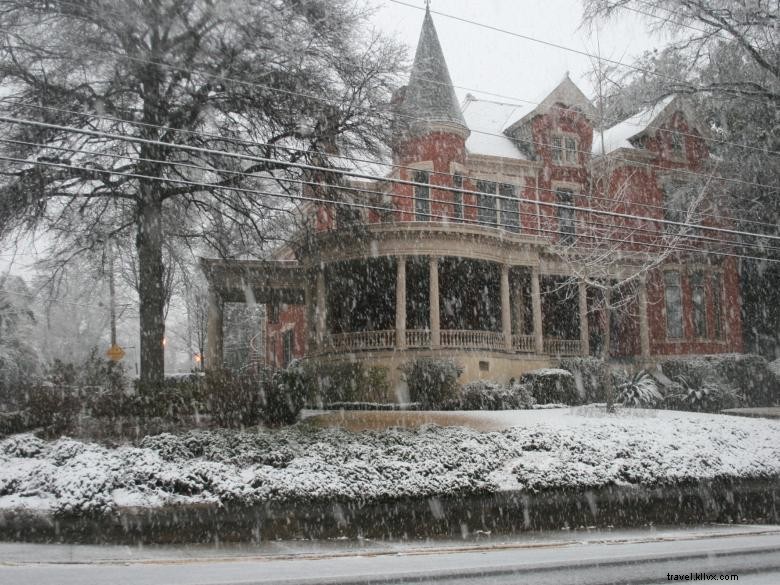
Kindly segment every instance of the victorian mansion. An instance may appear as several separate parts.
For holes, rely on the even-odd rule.
[[[567,76],[539,103],[524,105],[508,104],[468,97],[458,102],[430,12],[426,12],[408,84],[396,92],[393,105],[399,122],[390,170],[380,181],[348,173],[343,178],[345,201],[307,206],[316,228],[300,247],[286,246],[266,261],[201,260],[210,286],[207,367],[222,366],[222,303],[245,300],[248,286],[258,302],[267,304],[267,322],[259,348],[266,364],[283,368],[291,359],[354,360],[388,368],[390,379],[397,382],[399,365],[418,356],[452,358],[463,367],[462,382],[482,378],[504,381],[535,368],[554,366],[560,357],[596,355],[647,364],[663,356],[742,351],[737,264],[716,214],[720,183],[713,178],[704,128],[682,100],[672,96],[604,131],[595,130],[595,107]]]

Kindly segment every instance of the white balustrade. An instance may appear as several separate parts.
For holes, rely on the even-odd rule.
[[[430,330],[424,329],[412,329],[406,331],[406,343],[407,347],[412,348],[429,347],[431,343],[431,334]]]
[[[534,335],[523,335],[513,334],[512,337],[512,346],[515,351],[526,353],[534,353],[535,349],[534,344]]]
[[[581,354],[581,344],[580,340],[568,339],[544,338],[544,350],[546,354],[565,356],[577,356]]]
[[[336,334],[331,334],[327,336],[325,344],[328,350],[346,351],[365,350],[392,349],[394,346],[395,330],[379,330],[375,331],[367,331]]]

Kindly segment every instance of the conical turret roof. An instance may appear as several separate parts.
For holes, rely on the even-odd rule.
[[[407,120],[412,124],[421,121],[432,123],[456,124],[467,128],[455,93],[447,66],[430,11],[426,11],[409,81],[405,91],[401,110],[404,115],[418,120]]]

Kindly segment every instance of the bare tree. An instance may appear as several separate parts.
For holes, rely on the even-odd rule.
[[[0,101],[4,185],[0,210],[0,237],[45,226],[53,238],[57,260],[64,262],[96,247],[95,234],[126,242],[134,240],[140,308],[142,382],[156,382],[162,378],[166,264],[165,241],[176,238],[194,247],[199,240],[211,243],[215,225],[227,223],[245,251],[260,242],[281,201],[236,188],[272,189],[280,193],[297,191],[281,179],[297,175],[288,163],[310,160],[309,152],[331,151],[336,142],[342,152],[376,153],[384,148],[390,113],[384,111],[403,51],[385,39],[362,31],[365,14],[348,0],[258,2],[250,0],[52,0],[0,0],[0,76],[7,96]],[[240,160],[220,152],[229,150],[252,158]]]
[[[663,50],[645,53],[631,69],[613,70],[610,75],[605,104],[605,118],[608,123],[624,118],[670,94],[687,94],[713,135],[708,147],[721,161],[721,172],[732,179],[723,208],[745,232],[780,235],[780,127],[777,117],[780,101],[780,6],[775,0],[583,0],[585,24],[592,27],[607,19],[616,19],[626,12],[641,15],[652,32],[668,33]],[[780,354],[780,293],[773,283],[780,275],[780,267],[758,260],[746,258],[741,261],[744,334],[749,347],[770,357]],[[776,250],[755,246],[766,242],[760,238],[743,236],[736,243],[746,256],[778,257]]]

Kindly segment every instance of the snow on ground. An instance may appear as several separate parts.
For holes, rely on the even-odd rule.
[[[138,444],[113,448],[66,438],[47,443],[31,435],[15,435],[0,441],[0,509],[24,508],[62,512],[107,512],[120,507],[143,507],[195,503],[254,503],[275,500],[332,498],[366,500],[405,496],[424,497],[515,489],[533,491],[555,488],[593,489],[610,485],[657,486],[720,478],[760,478],[780,476],[780,421],[665,411],[625,410],[616,415],[605,415],[602,408],[584,407],[568,409],[458,413],[480,425],[489,423],[495,430],[483,431],[465,426],[444,427],[430,424],[355,432],[303,423],[283,430],[228,431],[193,431],[177,436],[166,434],[147,437]]]

